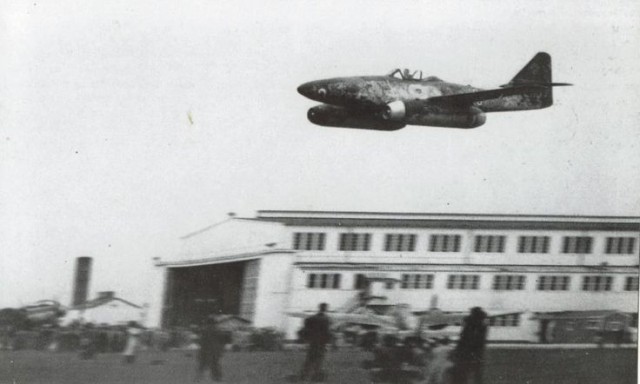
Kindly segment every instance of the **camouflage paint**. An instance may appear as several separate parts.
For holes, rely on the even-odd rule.
[[[316,125],[382,130],[397,130],[408,124],[460,128],[474,128],[482,125],[486,120],[485,112],[492,112],[530,110],[546,108],[553,105],[552,86],[568,84],[552,83],[551,76],[551,60],[548,54],[540,52],[509,82],[500,89],[488,90],[443,81],[435,77],[429,77],[422,79],[400,79],[391,75],[383,76],[344,77],[308,82],[298,87],[298,92],[308,98],[325,104],[309,109],[308,119]]]

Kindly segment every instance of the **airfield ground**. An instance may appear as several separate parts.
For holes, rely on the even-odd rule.
[[[29,351],[0,351],[0,383],[45,383],[49,384],[100,383],[152,383],[156,384],[193,382],[195,362],[192,351],[190,357],[185,351],[153,352],[142,352],[134,365],[123,365],[119,354],[102,354],[93,360],[83,361],[76,354]],[[637,382],[637,349],[519,349],[488,349],[485,370],[485,383],[492,384],[510,383],[547,384],[553,383],[564,384],[629,384]],[[278,352],[229,352],[224,356],[222,364],[226,383],[283,383],[286,375],[297,370],[304,359],[304,351],[297,350]],[[370,358],[370,354],[356,349],[343,349],[329,352],[325,367],[330,373],[328,383],[369,383],[367,371],[359,367],[362,361]]]

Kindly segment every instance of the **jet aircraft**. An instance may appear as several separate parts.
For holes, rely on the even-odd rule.
[[[417,125],[456,128],[477,128],[486,122],[486,113],[495,112],[532,110],[547,108],[553,104],[552,86],[572,85],[567,83],[552,83],[551,56],[544,52],[540,52],[508,83],[495,89],[485,90],[468,85],[463,85],[446,82],[434,76],[423,77],[422,72],[396,69],[385,76],[364,76],[335,78],[308,82],[298,87],[298,92],[305,97],[323,103],[308,110],[307,116],[312,123],[323,126],[389,131],[397,130],[409,125]]]

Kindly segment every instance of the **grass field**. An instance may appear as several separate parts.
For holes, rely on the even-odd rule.
[[[164,353],[142,352],[134,365],[123,365],[119,354],[103,354],[90,361],[79,360],[76,354],[27,351],[0,351],[0,383],[44,383],[49,384],[100,383],[177,383],[190,382],[194,379],[195,358],[182,351],[172,351]],[[485,371],[485,384],[515,383],[542,384],[562,383],[567,384],[629,384],[637,382],[637,349],[552,349],[548,350],[534,349],[488,349]],[[304,358],[304,351],[285,351],[281,352],[226,353],[222,362],[226,383],[283,383],[286,375],[298,370]],[[369,383],[367,371],[359,367],[362,361],[371,358],[370,354],[354,349],[344,349],[328,353],[325,367],[329,374],[329,383]],[[153,364],[154,360],[163,360],[163,364]]]

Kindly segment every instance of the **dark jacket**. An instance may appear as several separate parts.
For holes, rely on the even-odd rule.
[[[460,361],[479,361],[483,359],[486,342],[487,333],[486,314],[484,311],[480,310],[474,312],[465,318],[460,337],[454,353],[455,358]]]
[[[225,344],[229,343],[230,338],[227,332],[219,330],[214,324],[209,324],[202,329],[200,337],[200,353],[205,356],[220,356],[224,353]]]
[[[323,313],[318,313],[305,319],[304,326],[301,336],[307,343],[314,345],[325,345],[331,341],[330,322],[327,316]]]

